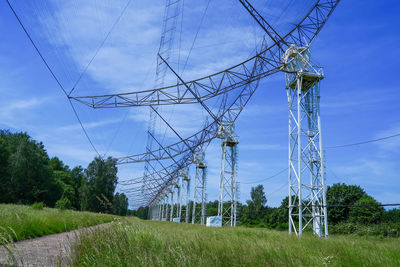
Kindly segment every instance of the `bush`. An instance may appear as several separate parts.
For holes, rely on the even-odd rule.
[[[56,202],[55,208],[56,207],[58,209],[62,210],[71,209],[72,207],[72,205],[69,199],[64,197],[60,199]]]
[[[44,203],[42,202],[36,203],[35,201],[35,203],[31,205],[31,208],[35,210],[43,210],[44,206]]]
[[[276,230],[281,231],[287,231],[289,227],[288,223],[279,223],[275,228]]]
[[[391,237],[400,238],[400,223],[389,223],[375,224],[367,225],[363,224],[347,223],[339,223],[341,224],[331,225],[329,227],[330,234],[350,234],[362,236],[370,236],[387,237]]]
[[[355,207],[350,207],[349,216],[349,221],[355,223],[364,224],[368,225],[371,224],[375,224],[380,222],[384,212],[384,208],[377,205],[381,204],[371,197],[367,195],[363,195],[359,200],[355,202]]]

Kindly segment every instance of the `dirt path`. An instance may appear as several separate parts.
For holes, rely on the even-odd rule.
[[[81,233],[93,230],[100,227],[104,227],[110,225],[110,223],[84,228],[78,230],[45,236],[41,237],[17,242],[4,246],[0,246],[0,266],[7,266],[17,264],[17,266],[67,266],[71,264],[71,247],[75,242]]]

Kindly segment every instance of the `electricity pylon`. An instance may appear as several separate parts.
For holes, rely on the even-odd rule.
[[[175,184],[174,187],[176,190],[177,197],[176,206],[175,218],[179,218],[179,222],[180,221],[181,213],[181,185],[179,183],[179,178],[178,180]]]
[[[164,217],[165,207],[165,198],[163,198],[161,202],[160,207],[161,211],[160,212],[160,216],[159,220],[162,221]]]
[[[189,221],[189,215],[190,209],[189,205],[190,199],[190,180],[189,173],[188,175],[189,169],[187,168],[183,168],[180,173],[181,179],[181,187],[183,191],[184,189],[184,194],[181,190],[181,200],[180,206],[181,208],[181,213],[179,214],[185,214],[185,222],[188,223]],[[185,202],[182,202],[183,194],[185,198],[184,201]],[[183,212],[182,210],[183,208],[184,210]],[[182,204],[185,203],[185,205]]]
[[[205,224],[206,206],[206,170],[207,166],[204,161],[205,155],[203,151],[199,153],[195,154],[193,163],[196,164],[196,172],[194,190],[194,194],[192,214],[192,224],[199,223],[203,225]]]
[[[174,192],[172,188],[171,187],[169,191],[170,195],[170,204],[171,202],[170,207],[170,221],[173,221],[174,205],[174,200],[173,195],[174,197]]]
[[[238,139],[234,134],[234,124],[222,124],[219,129],[217,137],[222,140],[221,146],[222,148],[221,171],[220,177],[219,194],[218,216],[222,216],[222,226],[227,225],[234,227],[236,226],[237,191],[237,184],[236,180],[237,168],[237,144],[239,143]]]
[[[308,46],[298,47],[292,45],[286,51],[284,57],[284,65],[282,70],[286,72],[286,86],[289,108],[289,220],[289,233],[295,232],[296,235],[301,236],[304,230],[309,226],[317,236],[324,237],[328,237],[328,230],[326,200],[326,194],[324,176],[324,164],[321,133],[320,110],[320,81],[324,78],[322,68],[311,65],[310,60],[310,53]]]
[[[166,192],[165,196],[165,200],[164,198],[165,204],[165,210],[163,219],[164,217],[166,222],[167,221],[168,221],[169,210],[168,195]]]

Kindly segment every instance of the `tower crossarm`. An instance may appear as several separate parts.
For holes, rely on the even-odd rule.
[[[112,94],[81,96],[69,96],[70,99],[95,109],[102,108],[115,108],[139,106],[188,104],[199,103],[199,100],[203,102],[220,95],[228,93],[237,89],[250,82],[273,74],[279,71],[281,64],[279,60],[279,55],[274,55],[268,50],[239,64],[229,69],[195,80],[177,84],[161,88],[133,92]],[[250,75],[255,61],[262,59],[268,67],[264,72],[252,77]],[[191,91],[196,92],[196,97],[189,92]],[[273,59],[269,58],[273,55]]]
[[[249,13],[263,29],[271,39],[273,42],[277,44],[282,52],[284,51],[284,48],[282,47],[282,43],[286,45],[287,47],[287,43],[285,41],[277,32],[265,19],[251,4],[249,1],[245,0],[239,0],[239,1]]]
[[[283,38],[288,44],[298,44],[301,46],[308,44],[312,41],[325,23],[327,19],[337,5],[339,1],[319,0],[307,15],[290,33],[286,34]],[[151,161],[156,159],[160,160],[169,159],[172,157],[182,157],[176,162],[179,164],[174,163],[167,167],[170,173],[177,174],[179,170],[190,165],[193,159],[193,155],[182,140],[171,145],[151,151],[152,157]],[[240,92],[237,98],[227,106],[223,106],[217,115],[221,117],[221,123],[233,123],[236,119],[255,91],[259,82],[245,82],[240,85]],[[275,73],[278,67],[282,64],[282,58],[277,58],[279,49],[275,43],[272,47],[275,49],[265,50],[257,55],[252,63],[257,67],[246,69],[252,71],[249,75],[254,78],[246,81],[258,81],[258,77],[267,71],[273,69]],[[207,146],[210,141],[217,136],[218,128],[217,122],[213,121],[207,125],[201,130],[195,134],[183,140],[197,152],[202,151],[204,146]],[[148,203],[152,203],[165,193],[171,185],[173,181],[173,177],[169,176],[161,186],[144,193],[148,195]],[[143,153],[141,154],[120,158],[119,157],[118,162],[120,164],[146,161],[146,157],[148,158],[149,153]],[[188,81],[187,86],[193,86]],[[196,90],[197,96],[202,97]],[[240,72],[234,74],[240,76]],[[198,103],[197,99],[192,102]],[[225,75],[221,71],[220,75]],[[270,67],[272,63],[274,68]],[[183,84],[179,85],[183,88]],[[168,150],[169,154],[165,152]]]
[[[277,44],[293,44],[297,46],[303,46],[312,42],[323,26],[339,2],[339,0],[319,0],[297,25],[282,37],[265,21],[266,29],[278,41],[268,46],[266,44],[261,48],[261,52],[250,58],[236,65],[221,71],[201,78],[186,82],[187,86],[193,90],[202,101],[205,101],[216,96],[227,93],[248,83],[278,72],[282,64],[281,50]],[[79,102],[92,108],[112,108],[138,106],[183,104],[198,103],[198,100],[189,92],[187,87],[183,83],[179,83],[165,87],[147,90],[141,90],[114,94],[94,95],[88,96],[70,95],[69,99]],[[263,71],[251,76],[253,69],[257,67],[256,61],[265,65]],[[262,16],[260,15],[256,17],[261,20]],[[241,1],[246,5],[246,1]]]

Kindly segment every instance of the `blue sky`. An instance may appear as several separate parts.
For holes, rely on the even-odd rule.
[[[325,77],[321,85],[321,113],[324,146],[328,147],[362,141],[400,133],[400,88],[398,82],[398,67],[400,35],[399,2],[392,1],[342,1],[312,45],[311,50],[314,61],[325,68]],[[3,0],[0,4],[0,128],[28,132],[34,139],[43,141],[50,156],[58,156],[70,166],[81,165],[85,167],[96,155],[83,133],[66,99],[26,37]],[[163,9],[161,0],[144,5],[144,1],[134,1],[76,89],[76,94],[89,94],[126,91],[138,88],[144,89],[152,87],[154,81],[155,63],[161,29]],[[249,183],[270,177],[287,166],[288,117],[287,102],[283,74],[279,73],[263,80],[250,102],[237,121],[236,130],[240,137],[238,179],[240,183],[240,201],[248,199],[251,186],[258,185]],[[86,2],[78,6],[66,4],[57,6],[54,13],[28,13],[23,4],[17,6],[28,23],[28,28],[34,29],[38,43],[66,87],[70,88],[76,76],[86,63],[123,5],[121,0],[113,8],[92,10]],[[230,1],[219,1],[217,9],[215,2],[211,4],[184,74],[184,79],[194,78],[223,69],[244,59],[250,54],[259,40],[261,32],[239,5]],[[360,185],[371,195],[383,203],[398,203],[400,199],[399,171],[400,137],[380,142],[346,148],[326,149],[327,185],[340,182]],[[147,123],[147,108],[92,111],[78,105],[77,110],[100,154],[119,156],[143,152]],[[200,127],[198,120],[206,115],[199,105],[161,109],[182,135],[187,136]],[[208,1],[187,4],[182,42],[182,59],[187,56],[199,21]],[[209,199],[216,199],[220,161],[219,140],[215,140],[208,148],[206,157],[209,167]],[[287,173],[282,174],[263,182],[269,205],[276,207],[287,193]],[[123,180],[142,175],[143,165],[120,166],[119,178]],[[173,135],[160,126],[158,133],[165,143],[173,140]],[[264,6],[255,1],[263,12],[274,14],[272,5]],[[37,22],[46,26],[49,34],[42,34]],[[276,18],[276,23],[284,24],[284,20]],[[29,20],[36,15],[40,20]]]

